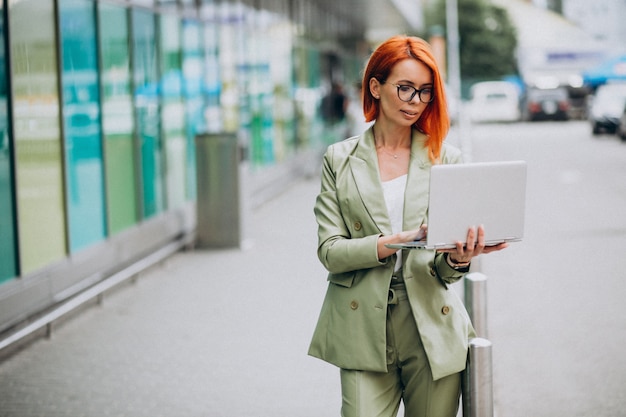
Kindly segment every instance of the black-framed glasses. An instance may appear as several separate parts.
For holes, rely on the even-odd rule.
[[[423,103],[430,103],[434,98],[434,91],[432,85],[421,89],[418,89],[410,85],[405,85],[389,83],[396,87],[398,96],[399,99],[405,102],[410,102],[417,94],[419,99]]]

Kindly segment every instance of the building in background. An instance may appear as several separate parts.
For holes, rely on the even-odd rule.
[[[569,116],[575,118],[585,118],[590,87],[585,84],[584,73],[605,61],[613,52],[608,42],[595,36],[565,16],[551,9],[566,9],[566,1],[557,2],[522,0],[491,0],[508,11],[518,31],[518,48],[517,52],[518,68],[525,88],[551,90],[566,89],[569,99]],[[524,94],[524,103],[529,95]]]
[[[542,88],[562,86],[580,87],[582,83],[582,72],[603,61],[610,51],[608,45],[590,34],[574,23],[558,13],[533,5],[530,1],[514,0],[492,0],[497,4],[507,9],[518,31],[518,63],[520,74],[527,85]]]
[[[626,3],[622,0],[597,0],[593,1],[579,0],[563,0],[563,15],[595,38],[607,44],[612,54],[619,54],[626,53],[626,25],[623,23],[626,19]]]
[[[626,27],[623,22],[626,17],[626,3],[622,0],[597,0],[593,1],[581,0],[532,0],[532,3],[538,7],[553,11],[562,15],[568,20],[599,41],[606,43],[609,49],[617,54],[626,53]]]

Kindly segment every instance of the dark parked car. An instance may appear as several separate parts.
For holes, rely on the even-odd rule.
[[[626,105],[626,84],[606,84],[599,87],[592,98],[589,113],[589,118],[592,128],[592,133],[595,135],[605,132],[610,133],[616,133],[619,125],[622,114]]]
[[[541,89],[532,88],[527,91],[526,97],[525,116],[526,120],[534,121],[539,120],[568,120],[570,107],[568,90],[564,88]]]

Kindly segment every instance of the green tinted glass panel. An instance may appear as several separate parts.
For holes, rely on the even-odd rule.
[[[4,47],[5,31],[4,12],[0,14],[0,283],[16,276],[17,272],[15,230],[15,221],[12,181],[11,140],[8,135],[7,105],[8,91],[6,60],[6,52]],[[0,2],[0,13],[3,7]]]
[[[202,90],[204,67],[204,63],[201,31],[198,22],[185,21],[183,25],[183,51],[184,85],[186,114],[187,162],[187,194],[190,199],[195,199],[196,191],[195,148],[195,137],[198,133],[207,131],[204,116],[204,106]]]
[[[133,59],[134,95],[138,137],[140,148],[142,192],[143,196],[142,207],[143,217],[150,217],[163,210],[163,202],[162,163],[161,159],[162,155],[158,109],[159,105],[158,87],[159,85],[156,48],[155,21],[154,15],[149,11],[133,9],[132,16]]]
[[[133,140],[134,125],[130,70],[128,21],[127,10],[120,6],[99,4],[99,21],[102,76],[101,77],[103,101],[102,120],[104,142],[107,208],[109,232],[114,234],[137,223],[137,186]]]
[[[243,36],[240,24],[241,19],[235,4],[226,2],[220,4],[220,14],[218,18],[220,22],[219,43],[219,56],[221,87],[220,104],[223,123],[222,127],[225,132],[236,132],[240,131],[240,124],[244,124],[239,121],[247,118],[247,107],[241,103],[240,94],[240,85],[242,78],[238,72],[243,65],[240,65],[240,55],[242,55],[240,45],[240,40]]]
[[[257,166],[267,165],[274,162],[272,105],[273,105],[272,95],[270,65],[272,58],[272,46],[268,38],[267,26],[270,21],[270,16],[257,11],[252,8],[246,8],[247,16],[246,21],[254,22],[258,25],[251,25],[248,29],[245,45],[246,51],[244,55],[246,60],[244,61],[245,77],[249,85],[247,89],[247,102],[249,106],[250,118],[249,126],[250,134],[250,161]]]
[[[215,20],[214,14],[211,13],[211,22],[206,24],[203,31],[204,37],[204,48],[205,66],[203,86],[205,99],[205,120],[207,124],[206,128],[208,132],[221,132],[223,128],[222,125],[222,118],[220,104],[221,86],[219,46],[219,28]]]
[[[59,7],[62,55],[63,118],[64,122],[67,202],[70,244],[71,252],[83,248],[103,239],[106,234],[106,227],[104,207],[104,193],[102,147],[101,140],[98,72],[95,26],[95,3],[90,0],[59,0]]]
[[[63,190],[63,180],[58,97],[57,66],[53,0],[23,0],[9,5],[10,33],[10,43],[12,52],[13,90],[12,103],[13,107],[16,156],[16,177],[17,187],[20,261],[22,274],[29,272],[64,257],[66,253]]]
[[[181,46],[181,31],[179,18],[175,15],[165,15],[160,18],[160,34],[161,80],[161,93],[162,105],[161,116],[162,136],[165,144],[166,172],[167,207],[171,209],[181,205],[186,200],[185,189],[186,152],[185,125],[185,110],[182,95],[183,89]]]
[[[272,141],[276,160],[281,161],[294,151],[295,136],[294,107],[292,96],[294,90],[292,72],[293,68],[292,57],[293,44],[292,39],[292,30],[286,16],[274,14],[268,27],[265,29],[271,54],[268,58],[271,76],[271,91],[272,97],[270,106],[273,111],[270,117],[273,123],[273,127],[270,137]]]

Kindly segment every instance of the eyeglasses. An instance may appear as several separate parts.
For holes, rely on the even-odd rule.
[[[399,99],[405,102],[410,102],[417,94],[419,99],[423,103],[430,103],[434,98],[434,92],[432,87],[427,87],[420,90],[410,85],[399,85],[391,83],[390,84],[396,87],[398,96]]]

